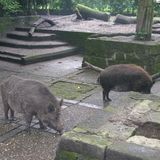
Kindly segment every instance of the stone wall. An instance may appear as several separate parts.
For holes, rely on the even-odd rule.
[[[119,36],[109,37],[105,36],[94,38],[89,38],[86,42],[86,47],[84,60],[96,66],[103,68],[113,64],[126,63],[133,63],[141,66],[151,73],[155,73],[160,71],[160,39],[159,39],[155,36],[153,41],[138,41],[134,40],[134,35],[132,36]]]

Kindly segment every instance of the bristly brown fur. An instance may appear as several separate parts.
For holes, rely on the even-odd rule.
[[[121,91],[133,91],[145,93],[150,93],[151,88],[154,82],[153,82],[152,78],[142,67],[132,64],[120,64],[116,65],[113,65],[108,67],[101,72],[99,77],[98,77],[101,87],[102,85],[103,91],[103,100],[105,101],[109,101],[109,94],[110,90],[112,90],[116,88]]]

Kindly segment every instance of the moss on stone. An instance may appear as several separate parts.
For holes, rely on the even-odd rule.
[[[86,130],[81,129],[76,127],[73,131],[67,132],[62,136],[68,139],[72,139],[72,140],[81,142],[86,143],[91,145],[96,146],[100,148],[104,148],[112,143],[110,141],[108,138],[107,140],[106,133],[104,135],[102,132],[96,133],[91,133]]]
[[[120,37],[116,36],[118,37],[107,37],[89,38],[86,42],[86,46],[85,55],[84,59],[85,59],[90,63],[99,67],[104,68],[108,66],[113,64],[126,63],[133,63],[141,66],[146,68],[148,72],[152,74],[160,70],[160,60],[157,55],[159,54],[160,46],[160,42],[156,41],[145,42],[135,41],[133,36],[129,37]]]
[[[55,31],[55,32],[59,38],[68,42],[79,47],[81,48],[79,49],[84,49],[85,43],[87,39],[92,33],[83,32],[69,31]]]
[[[55,83],[50,86],[51,92],[52,90],[54,94],[60,97],[64,97],[62,98],[73,100],[81,97],[87,93],[88,92],[94,89],[97,86],[84,84],[78,83],[72,83],[60,81],[56,83]]]
[[[62,151],[59,152],[57,158],[56,156],[56,160],[98,160],[87,156],[85,156],[74,152],[66,151],[62,150]]]
[[[1,18],[0,22],[1,20],[0,27],[0,32],[4,32],[6,29],[8,25],[9,27],[12,23],[11,19],[7,17],[3,18],[4,19]]]

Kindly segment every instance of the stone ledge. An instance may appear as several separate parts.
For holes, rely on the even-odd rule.
[[[106,151],[106,156],[105,160],[160,160],[159,152],[160,152],[159,150],[152,149],[148,147],[145,147],[138,145],[130,143],[122,142],[118,142],[109,146]]]
[[[103,160],[104,158],[106,147],[107,146],[112,144],[112,143],[109,138],[105,137],[104,135],[91,133],[88,132],[79,128],[76,128],[72,131],[68,132],[63,135],[60,144],[60,150],[58,151],[66,151],[80,154],[86,157],[89,157],[94,158],[99,160]]]

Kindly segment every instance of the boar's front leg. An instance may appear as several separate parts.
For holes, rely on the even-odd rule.
[[[8,114],[10,107],[7,101],[6,96],[4,93],[3,88],[0,89],[2,89],[1,94],[4,108],[4,116],[5,120],[8,120],[9,119]]]
[[[26,131],[30,133],[30,127],[33,115],[29,113],[27,115],[25,112],[24,117],[26,124]]]
[[[46,129],[47,128],[43,123],[41,120],[41,119],[37,114],[36,117],[38,119],[39,123],[40,129]]]
[[[39,121],[40,129],[46,129],[46,125],[45,127],[40,119],[38,119]]]

